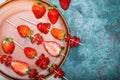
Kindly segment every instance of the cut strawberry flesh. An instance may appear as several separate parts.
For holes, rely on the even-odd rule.
[[[7,57],[6,55],[2,55],[0,58],[0,62],[1,64],[4,63],[4,62]]]
[[[78,46],[80,42],[80,38],[77,38],[76,42],[75,40],[75,46]]]
[[[43,80],[43,75],[39,75],[37,80]]]
[[[29,70],[29,67],[27,63],[20,61],[12,61],[11,64],[12,69],[19,75],[23,76],[26,75],[28,70]]]
[[[51,25],[49,24],[51,23],[41,23],[43,22],[37,24],[37,26],[38,30],[43,33],[46,34],[48,33]]]
[[[38,40],[37,45],[41,44],[43,41],[44,41],[42,36],[40,36]]]
[[[67,43],[70,39],[71,38],[70,34],[68,34],[65,39],[65,40]]]
[[[38,74],[37,70],[36,69],[32,69],[29,75],[29,78],[36,78]]]
[[[53,76],[56,78],[63,78],[64,74],[63,70],[62,69],[58,69],[55,75]]]
[[[35,34],[31,41],[33,43],[37,41],[38,38],[39,40],[40,34],[38,33],[36,34]]]
[[[74,35],[70,41],[70,46],[73,47],[75,46],[75,42],[77,39],[76,35],[75,37]]]
[[[55,64],[53,65],[49,68],[49,70],[50,74],[51,74],[59,67]]]
[[[12,56],[8,56],[6,59],[5,65],[8,66],[10,65],[12,60]]]
[[[55,56],[59,56],[59,55],[61,51],[61,47],[58,43],[51,41],[46,41],[48,42],[44,42],[44,46],[46,50],[50,55]]]

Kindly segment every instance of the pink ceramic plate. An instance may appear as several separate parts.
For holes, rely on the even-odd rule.
[[[38,56],[42,53],[46,54],[44,55],[48,57],[49,57],[50,61],[50,65],[54,63],[59,65],[59,67],[61,67],[65,60],[68,54],[69,48],[69,43],[67,43],[64,41],[60,41],[56,39],[52,36],[50,32],[47,34],[40,33],[38,30],[35,26],[25,21],[20,19],[19,17],[24,17],[22,18],[28,19],[36,23],[37,25],[40,22],[50,22],[47,15],[48,9],[48,8],[50,5],[52,5],[45,1],[41,1],[46,7],[47,11],[43,17],[39,19],[36,19],[31,9],[32,9],[32,5],[41,0],[11,0],[7,1],[3,4],[0,7],[0,44],[1,44],[3,40],[7,37],[11,37],[18,42],[24,47],[28,47],[26,46],[32,47],[36,49],[38,54],[37,56]],[[39,33],[42,35],[45,41],[54,41],[65,47],[63,54],[65,54],[65,56],[61,57],[53,57],[46,52],[42,44],[41,45],[31,44],[30,40],[27,38],[23,38],[18,34],[17,29],[16,29],[10,24],[5,21],[8,20],[12,22],[17,25],[23,25],[21,24],[27,25],[33,30],[34,30],[35,33]],[[28,59],[25,55],[22,49],[21,49],[16,45],[15,49],[12,55],[13,59],[14,60],[18,60],[26,62],[30,65],[30,68],[36,68],[39,72],[39,74],[44,74],[46,78],[48,75],[49,77],[49,72],[47,70],[43,70],[36,66],[35,63],[36,59]],[[14,72],[11,68],[12,67],[7,67],[3,64],[0,64],[0,73],[6,77],[10,79],[21,79],[25,80],[29,79],[28,76],[29,75],[24,76],[20,76]],[[65,20],[61,14],[60,12],[60,16],[56,24],[52,25],[52,27],[57,27],[57,28],[65,30],[68,35],[69,31],[69,30]],[[0,46],[0,55],[1,55],[5,54]]]

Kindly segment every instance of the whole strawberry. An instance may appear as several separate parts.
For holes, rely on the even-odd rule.
[[[49,7],[48,16],[49,19],[52,24],[55,24],[57,22],[59,15],[59,13],[56,7],[57,6],[51,6],[53,7]]]
[[[70,5],[71,0],[59,0],[60,4],[62,8],[62,9],[67,10],[69,7],[69,3]]]
[[[7,38],[3,40],[1,46],[2,44],[2,48],[3,50],[6,54],[12,54],[14,50],[15,46],[15,45],[12,38],[8,37],[10,38]]]
[[[17,28],[18,31],[21,37],[25,38],[30,36],[31,35],[31,31],[29,27],[25,25],[19,25]]]
[[[32,10],[34,14],[34,15],[36,18],[40,18],[45,14],[46,10],[45,6],[41,3],[36,3],[38,4],[34,4],[32,7]]]
[[[30,47],[26,47],[25,49],[24,47],[24,51],[27,57],[30,58],[34,58],[37,54],[36,50],[35,49]]]

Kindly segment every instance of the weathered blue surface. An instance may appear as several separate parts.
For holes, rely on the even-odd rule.
[[[66,76],[69,80],[120,80],[120,0],[72,0],[72,1],[68,10],[66,11],[62,10],[59,4],[59,0],[47,0],[50,2],[58,6],[59,9],[62,13],[66,19],[70,28],[71,32],[72,35],[76,35],[81,38],[82,43],[84,44],[83,46],[79,46],[75,48],[71,48],[69,55],[65,63],[62,68],[65,72]]]

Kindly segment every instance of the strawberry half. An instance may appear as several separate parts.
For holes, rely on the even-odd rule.
[[[62,51],[62,47],[57,43],[53,41],[48,41],[44,42],[44,47],[46,50],[50,55],[55,56],[55,57],[60,55]]]
[[[50,7],[48,13],[48,17],[51,23],[54,24],[57,22],[59,15],[59,13],[56,7],[55,6],[51,6],[53,7]]]
[[[4,52],[8,54],[12,54],[14,50],[15,46],[15,45],[12,38],[8,37],[10,38],[5,38],[7,39],[3,40],[1,46],[2,44],[2,48]]]
[[[17,29],[21,37],[25,38],[30,36],[31,35],[31,31],[29,27],[25,25],[21,25],[17,27]]]
[[[64,39],[66,34],[64,30],[58,29],[57,28],[53,28],[51,31],[51,33],[55,38],[59,40],[63,40]]]
[[[70,5],[71,0],[59,0],[60,4],[62,8],[62,9],[67,10],[69,7],[69,3]]]
[[[38,4],[34,4],[32,7],[32,10],[34,14],[34,15],[36,18],[40,18],[44,15],[46,11],[46,7],[41,3],[36,3]]]
[[[24,51],[27,57],[30,58],[34,58],[37,54],[36,50],[30,47],[26,47],[25,49],[24,47]]]
[[[29,69],[29,65],[27,63],[20,61],[15,60],[17,61],[12,61],[11,64],[12,69],[19,75],[23,76],[27,74],[27,72]]]
[[[44,75],[39,75],[37,80],[43,80]]]

